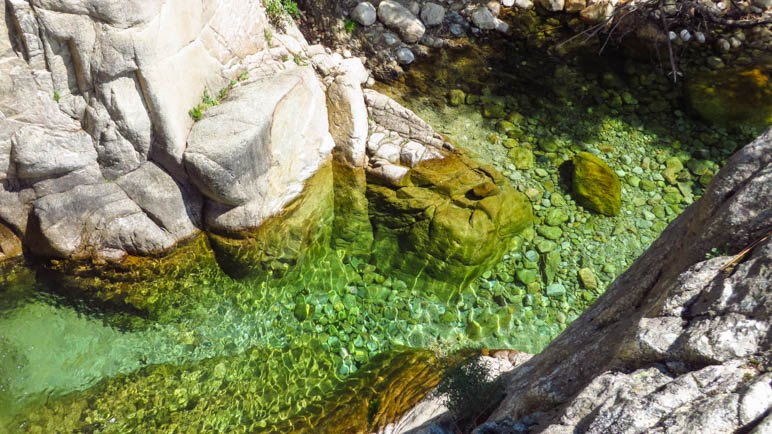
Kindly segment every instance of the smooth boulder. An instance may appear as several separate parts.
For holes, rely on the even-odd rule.
[[[403,41],[410,44],[418,42],[425,32],[425,26],[412,12],[396,1],[390,0],[382,0],[378,8],[378,17],[386,26],[399,33]]]
[[[618,215],[621,209],[621,184],[618,176],[603,160],[593,154],[582,152],[575,155],[572,160],[572,173],[571,180],[573,197],[581,206],[604,215],[611,216]]]
[[[206,197],[210,205],[206,207],[205,221],[208,228],[221,232],[234,232],[258,227],[266,219],[279,213],[281,209],[302,192],[305,180],[311,177],[330,155],[333,145],[328,129],[328,117],[325,94],[317,77],[311,67],[296,67],[266,78],[246,83],[232,90],[229,97],[219,105],[209,109],[201,120],[195,124],[188,139],[188,147],[184,155],[185,166],[192,182]]]

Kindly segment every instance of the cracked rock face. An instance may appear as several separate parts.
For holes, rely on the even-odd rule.
[[[769,368],[772,261],[772,129],[764,135],[734,155],[715,178],[703,198],[691,205],[629,270],[617,279],[602,297],[547,348],[508,377],[507,397],[487,422],[475,430],[479,433],[540,432],[544,433],[735,432],[769,432],[772,391]],[[724,248],[727,255],[706,260],[706,253],[715,247]],[[751,246],[742,256],[732,256]]]
[[[156,255],[165,253],[203,229],[239,230],[256,227],[299,194],[305,182],[329,156],[332,142],[329,137],[324,89],[314,71],[278,60],[305,53],[308,45],[293,25],[281,33],[270,29],[261,1],[207,0],[198,1],[4,0],[0,12],[0,157],[0,221],[3,258],[21,253],[17,243],[20,238],[33,254],[53,258],[119,260],[129,255]],[[211,109],[191,136],[194,120],[188,111],[201,102],[205,88],[214,96],[245,70],[252,77],[232,89],[231,99]],[[206,215],[202,212],[205,200],[211,202]],[[264,36],[275,32],[272,44]],[[211,139],[223,139],[213,147]]]

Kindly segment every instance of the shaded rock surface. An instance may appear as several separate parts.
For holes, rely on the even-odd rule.
[[[770,270],[772,255],[772,129],[734,155],[714,179],[705,195],[686,210],[630,269],[617,279],[598,301],[540,354],[509,374],[506,398],[486,423],[475,430],[479,433],[542,432],[546,433],[611,432],[764,432],[772,402],[769,368],[769,320],[772,309],[769,296]],[[705,260],[706,253],[718,245],[727,255]]]

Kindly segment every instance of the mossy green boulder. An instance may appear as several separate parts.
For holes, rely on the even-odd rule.
[[[772,124],[772,84],[768,73],[760,68],[731,69],[702,74],[694,74],[687,85],[688,100],[692,109],[701,117],[710,123],[728,127],[735,127],[741,125],[745,125],[762,129]]]
[[[416,274],[424,272],[439,280],[461,284],[476,277],[491,264],[499,260],[516,234],[531,225],[533,218],[532,209],[528,198],[508,185],[497,171],[489,166],[482,166],[459,154],[452,154],[443,159],[428,160],[413,168],[398,186],[369,183],[368,194],[371,204],[370,211],[375,231],[375,241],[392,240],[398,247],[391,256],[394,260],[393,267],[405,272]]]
[[[621,184],[618,176],[602,159],[588,152],[582,152],[575,155],[572,160],[572,173],[571,180],[573,197],[581,206],[604,215],[611,216],[618,215],[621,209]]]

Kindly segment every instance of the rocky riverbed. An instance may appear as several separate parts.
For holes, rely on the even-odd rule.
[[[486,353],[488,365],[512,372],[501,408],[496,398],[462,425],[469,430],[495,410],[490,430],[571,429],[580,422],[538,414],[565,405],[578,415],[577,393],[590,393],[621,370],[660,370],[640,387],[654,388],[709,365],[721,365],[715,376],[732,384],[729,399],[742,398],[749,389],[765,403],[762,366],[768,342],[735,333],[737,327],[768,328],[768,307],[758,294],[768,254],[754,251],[730,287],[751,286],[740,311],[715,303],[686,314],[687,324],[674,324],[682,286],[696,279],[684,269],[709,257],[727,257],[762,236],[768,225],[767,138],[729,158],[766,128],[772,114],[766,57],[753,58],[765,32],[716,36],[719,62],[680,58],[695,73],[674,86],[663,64],[633,57],[619,44],[604,57],[580,46],[554,51],[554,44],[585,28],[572,21],[603,2],[522,4],[514,2],[319,2],[298,11],[290,1],[208,1],[195,6],[168,3],[118,8],[95,1],[73,3],[6,0],[0,52],[0,426],[12,432],[92,431],[367,432],[386,427],[419,401],[449,373],[482,347],[517,349]],[[743,350],[729,355],[721,345],[665,345],[646,336],[654,321],[687,340],[727,331]],[[673,309],[654,314],[623,310],[628,306],[650,306],[643,285],[658,277]],[[598,347],[594,369],[576,368],[574,342],[595,339],[626,351],[612,354]],[[629,312],[619,328],[644,336],[626,339],[620,333],[583,332],[594,317]],[[748,426],[759,421],[758,404],[725,426]],[[568,326],[568,331],[523,369],[520,351],[537,354]],[[583,384],[562,385],[571,369],[580,369]],[[314,24],[339,23],[342,31],[313,32]],[[684,237],[704,230],[708,233],[688,248]],[[704,265],[712,282],[719,278],[714,260]],[[755,16],[765,17],[768,9],[742,3]],[[594,430],[616,425],[605,417],[594,421]],[[306,41],[333,40],[338,51]],[[306,37],[294,24],[302,16]]]

